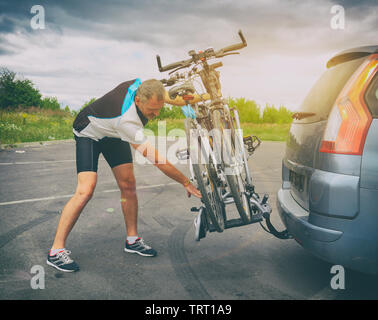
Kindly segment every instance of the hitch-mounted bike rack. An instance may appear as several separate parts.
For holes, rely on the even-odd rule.
[[[265,194],[263,198],[260,200],[258,195],[254,193],[249,200],[252,212],[258,211],[256,213],[252,214],[248,222],[244,222],[241,218],[225,220],[225,224],[224,229],[228,229],[252,224],[256,223],[260,223],[261,227],[267,232],[271,234],[280,239],[292,239],[292,237],[287,230],[282,231],[278,231],[272,224],[270,220],[270,216],[272,209],[267,201],[268,201],[268,195]],[[201,222],[205,224],[205,231],[211,232],[215,232],[216,230],[211,224],[208,220],[207,215],[202,213],[207,209],[202,205],[198,208],[193,206],[191,209],[192,212],[199,212],[198,216],[202,215],[201,219],[206,220]],[[233,203],[233,199],[226,196],[223,203],[227,205]],[[206,236],[206,234],[200,237],[196,234],[196,239],[198,242],[202,238]],[[268,228],[265,228],[261,223],[264,219]]]
[[[251,212],[254,212],[247,223],[240,218],[230,219],[225,221],[224,229],[228,229],[252,224],[259,223],[264,230],[269,233],[280,239],[292,239],[292,237],[287,230],[279,231],[274,227],[270,220],[270,216],[272,212],[272,209],[269,204],[268,201],[269,196],[265,193],[261,200],[259,195],[254,192],[254,188],[250,186],[247,193],[249,198],[249,203],[251,208]],[[180,160],[186,160],[190,157],[188,149],[183,149],[177,150],[176,157]],[[234,200],[228,191],[228,193],[222,195],[223,204],[226,205],[233,204]],[[216,230],[208,220],[206,213],[202,217],[206,220],[201,223],[205,223],[205,227],[206,231],[215,232]],[[191,212],[199,212],[197,219],[206,209],[203,203],[200,207],[191,207]],[[260,223],[265,220],[266,224],[266,228]],[[200,237],[196,234],[196,240],[199,241]]]

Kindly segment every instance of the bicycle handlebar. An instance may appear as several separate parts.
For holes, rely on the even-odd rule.
[[[247,43],[240,29],[238,33],[242,41],[241,43],[236,44],[225,47],[215,52],[212,50],[206,50],[198,54],[193,51],[189,53],[193,58],[172,63],[162,67],[160,55],[156,56],[159,72],[163,72],[177,68],[182,68],[189,67],[191,63],[192,63],[204,58],[209,58],[213,56],[218,57],[222,57],[225,53],[241,49],[247,46]]]
[[[247,43],[243,35],[241,30],[239,30],[238,34],[242,41],[241,43],[236,44],[225,47],[219,50],[219,52],[224,52],[224,53],[241,49],[247,46]]]
[[[157,62],[160,73],[161,72],[167,71],[178,67],[182,67],[187,65],[189,66],[191,62],[192,64],[193,59],[184,60],[173,63],[170,64],[163,67],[162,68],[160,56],[158,55],[155,57],[157,58]]]

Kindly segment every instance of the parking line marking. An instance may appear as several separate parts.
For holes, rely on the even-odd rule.
[[[43,201],[53,200],[65,198],[69,198],[73,196],[73,194],[68,195],[54,196],[49,197],[39,198],[28,199],[20,200],[5,202],[1,202],[0,205],[1,206],[17,204],[32,202]],[[143,186],[137,187],[137,190],[142,190],[146,189],[162,187],[165,186],[177,185],[180,183],[174,182],[173,183],[161,184]],[[108,189],[110,190],[98,191],[101,193],[108,193],[120,191],[119,189]]]
[[[36,164],[43,164],[54,163],[71,162],[75,162],[76,160],[74,159],[72,160],[51,160],[37,161],[19,162],[0,162],[0,166],[13,165],[19,165]],[[105,159],[101,158],[100,157],[99,161],[105,161]]]
[[[20,162],[8,162],[0,163],[0,165],[17,165],[34,164],[42,164],[51,163],[68,162],[73,162],[77,160],[46,160],[44,161],[38,161]]]

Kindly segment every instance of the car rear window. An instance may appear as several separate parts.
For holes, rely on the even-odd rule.
[[[357,59],[338,64],[325,71],[312,88],[304,100],[300,107],[299,112],[303,114],[310,114],[299,121],[294,119],[294,123],[311,123],[327,119],[333,105],[338,95],[348,80],[354,72],[361,64],[365,59],[365,57]]]
[[[366,92],[366,101],[367,105],[371,112],[373,117],[377,118],[378,116],[378,72],[374,77]]]

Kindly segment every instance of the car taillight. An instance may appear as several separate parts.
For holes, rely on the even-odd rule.
[[[378,71],[378,54],[374,54],[360,66],[349,80],[338,97],[330,113],[319,151],[327,153],[349,154],[362,155],[363,148],[368,130],[372,121],[372,117],[365,103],[364,94],[371,80]]]

